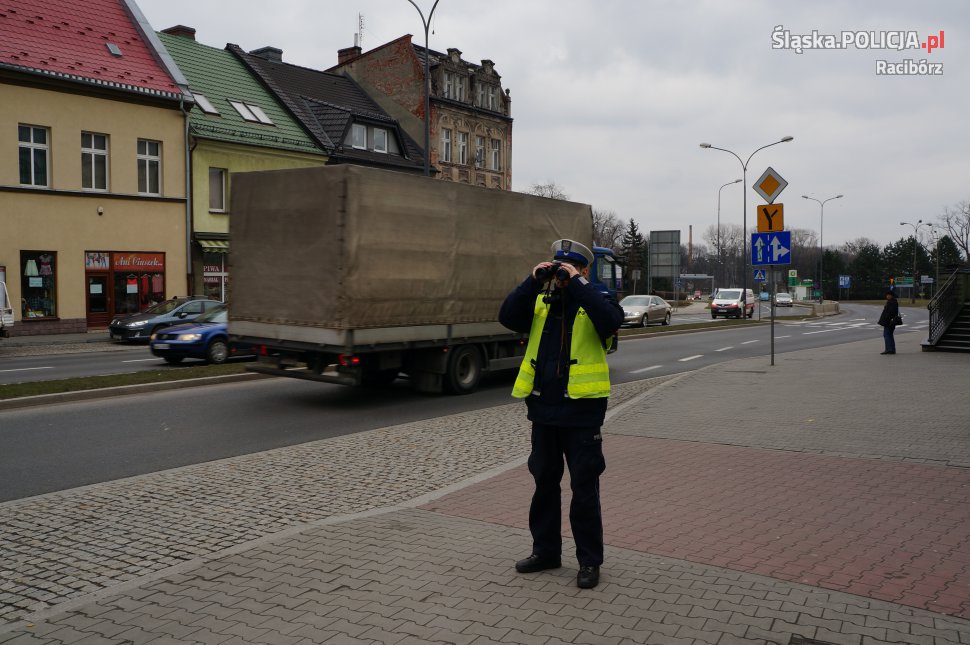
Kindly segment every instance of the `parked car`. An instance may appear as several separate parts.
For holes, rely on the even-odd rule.
[[[152,306],[142,312],[125,316],[116,316],[109,326],[110,339],[132,342],[148,342],[151,335],[166,327],[192,321],[205,312],[223,304],[219,301],[200,296],[170,299]]]
[[[793,301],[792,297],[789,293],[785,292],[779,292],[775,294],[775,306],[782,306],[793,307]]]
[[[741,318],[744,314],[750,319],[753,315],[756,301],[752,289],[744,290],[740,288],[719,289],[713,298],[710,309],[713,320],[720,316]],[[745,297],[741,298],[743,293]]]
[[[234,344],[229,341],[227,329],[228,315],[228,306],[221,304],[198,317],[191,323],[163,328],[151,336],[150,349],[152,354],[164,359],[167,363],[176,364],[187,358],[201,359],[212,364],[222,364],[229,358],[237,356],[251,356],[255,353],[251,346]]]
[[[619,303],[624,311],[624,325],[632,325],[645,326],[646,324],[658,322],[669,326],[671,318],[671,305],[658,296],[648,295],[632,295],[624,298]]]

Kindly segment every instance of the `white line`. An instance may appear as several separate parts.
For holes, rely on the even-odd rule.
[[[825,329],[825,330],[809,332],[803,332],[803,335],[808,335],[824,333],[835,331],[840,331],[840,329]]]
[[[734,346],[729,346],[722,348],[713,351],[719,352],[726,351],[734,348],[732,347]]]
[[[692,360],[703,357],[703,355],[694,355],[692,356],[687,357],[680,359],[679,358],[679,362],[684,362]]]
[[[0,372],[6,372],[27,371],[36,370],[55,369],[52,367],[35,367],[31,368],[24,368],[12,369],[0,370]]]
[[[636,374],[657,369],[664,367],[661,365],[655,365],[631,371],[630,374]]]
[[[741,343],[742,345],[754,343],[759,342],[759,340],[755,339],[757,340],[753,340],[745,341]]]
[[[775,336],[776,339],[788,338],[792,336],[789,335],[785,335],[781,336]]]
[[[144,359],[136,359],[121,361],[124,363],[139,362],[156,361],[161,360],[157,357],[152,357],[154,358]]]

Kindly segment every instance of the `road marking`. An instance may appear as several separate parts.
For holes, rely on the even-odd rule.
[[[687,357],[680,359],[679,358],[679,362],[684,362],[692,360],[703,357],[703,355],[694,355],[692,356]]]
[[[142,362],[152,361],[156,361],[161,360],[157,357],[152,357],[154,358],[142,359],[135,359],[122,361],[123,363]]]
[[[759,342],[759,340],[755,339],[757,340],[753,340],[745,341],[741,343],[742,345],[754,343]]]
[[[808,335],[824,333],[843,330],[844,329],[825,329],[825,330],[809,332],[803,332],[803,335]]]
[[[655,365],[631,371],[630,374],[636,374],[657,369],[664,367],[661,365]]]
[[[734,346],[729,346],[727,347],[726,347],[715,350],[713,351],[719,352],[726,351],[734,348],[732,347]]]
[[[792,336],[789,335],[785,335],[781,336],[775,336],[776,339],[788,338]]]
[[[22,368],[12,369],[0,370],[0,372],[9,372],[26,371],[37,370],[54,369],[54,367],[34,367],[30,368]]]

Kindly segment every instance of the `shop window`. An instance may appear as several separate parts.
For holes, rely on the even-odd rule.
[[[20,185],[45,187],[49,185],[48,176],[49,132],[47,128],[20,124],[18,128],[18,144]]]
[[[22,273],[21,291],[22,297],[21,307],[22,319],[27,320],[56,317],[56,273],[57,267],[56,252],[50,251],[21,251],[21,265]]]

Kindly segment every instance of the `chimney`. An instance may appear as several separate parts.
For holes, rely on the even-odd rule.
[[[355,45],[356,46],[341,49],[337,51],[338,57],[338,66],[361,55],[363,49],[359,46]]]
[[[195,40],[196,29],[182,25],[176,25],[162,30],[162,32],[173,36],[184,37],[194,41]]]
[[[261,48],[253,50],[249,52],[251,55],[259,57],[271,62],[278,63],[283,63],[282,57],[283,51],[278,48],[270,46],[266,46]]]

